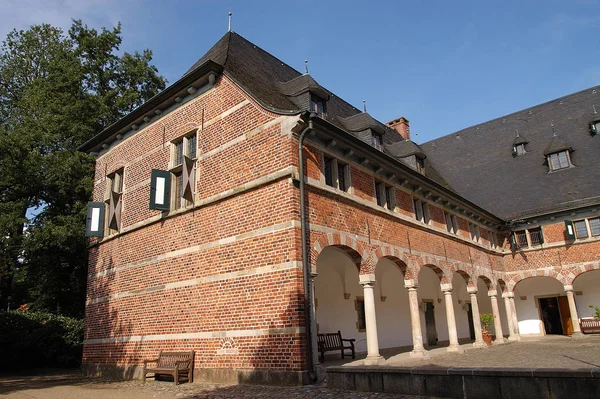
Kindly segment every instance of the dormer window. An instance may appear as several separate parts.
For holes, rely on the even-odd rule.
[[[551,171],[554,171],[562,169],[569,168],[571,165],[569,151],[565,150],[547,155],[548,161],[549,166]]]
[[[375,148],[381,151],[382,149],[382,137],[381,135],[376,133],[372,133],[371,138],[371,145]]]
[[[524,142],[520,144],[518,144],[513,147],[513,154],[516,156],[522,155],[526,153],[525,146]]]
[[[321,98],[311,93],[310,98],[310,111],[315,113],[322,117],[326,116],[325,115],[325,101]]]
[[[424,158],[421,158],[417,156],[416,159],[416,167],[417,171],[421,174],[425,174],[425,162]]]

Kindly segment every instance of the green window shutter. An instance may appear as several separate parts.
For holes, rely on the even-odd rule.
[[[85,235],[90,236],[103,237],[104,221],[104,212],[105,206],[104,202],[88,202],[88,207],[86,223],[86,231]]]
[[[151,173],[150,201],[149,208],[157,210],[169,210],[170,206],[171,173],[167,171],[153,169]]]
[[[565,220],[565,234],[568,240],[574,240],[575,238],[575,234],[573,222],[569,220]]]

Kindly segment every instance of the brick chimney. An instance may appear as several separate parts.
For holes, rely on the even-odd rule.
[[[392,128],[398,132],[404,139],[409,140],[410,140],[410,131],[409,122],[406,118],[402,117],[393,120],[386,123],[387,126]]]

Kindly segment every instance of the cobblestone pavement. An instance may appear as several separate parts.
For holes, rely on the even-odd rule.
[[[445,367],[483,367],[538,368],[566,368],[570,369],[587,368],[600,368],[600,335],[590,335],[580,339],[563,336],[551,337],[547,336],[537,340],[527,338],[519,342],[510,343],[503,345],[494,346],[484,349],[471,349],[462,354],[445,353],[426,360],[416,360],[405,358],[395,361],[393,357],[386,360],[386,366],[412,366],[435,365]]]
[[[161,382],[149,381],[145,384],[138,381],[129,381],[119,382],[96,379],[83,378],[74,373],[31,377],[0,377],[0,397],[11,399],[141,399],[149,398],[166,399],[204,399],[239,398],[244,399],[257,398],[274,399],[278,398],[293,399],[387,399],[397,398],[426,399],[421,396],[408,396],[377,393],[365,393],[335,390],[329,389],[324,386],[284,387],[236,385],[214,385],[197,383],[174,386],[172,382]]]

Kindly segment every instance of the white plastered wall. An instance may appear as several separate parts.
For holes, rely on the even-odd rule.
[[[336,332],[340,330],[343,338],[356,339],[356,352],[366,352],[366,333],[358,331],[356,324],[358,319],[355,307],[355,301],[357,296],[363,297],[362,287],[359,283],[359,274],[356,266],[346,253],[334,247],[328,247],[323,250],[317,260],[317,271],[318,275],[315,280],[316,316],[319,333]],[[349,299],[345,299],[344,293],[350,294]]]
[[[435,272],[427,267],[422,267],[419,272],[418,279],[419,283],[418,294],[419,303],[421,303],[424,299],[433,301],[436,329],[439,341],[448,341],[448,332],[446,314],[443,297],[440,287],[440,281]],[[425,316],[424,312],[420,312],[421,318],[421,326],[423,337],[423,342],[427,343]]]
[[[519,324],[519,332],[522,336],[531,334],[535,335],[544,334],[543,322],[540,315],[538,297],[565,296],[564,286],[557,280],[551,277],[540,276],[528,278],[517,283],[514,290],[515,297],[514,298]],[[526,297],[526,299],[521,299],[521,297]]]
[[[575,300],[579,318],[591,318],[594,312],[588,305],[592,305],[600,307],[600,270],[594,270],[592,271],[586,272],[577,277],[574,281],[573,286],[576,293]],[[581,295],[576,294],[581,291]]]

